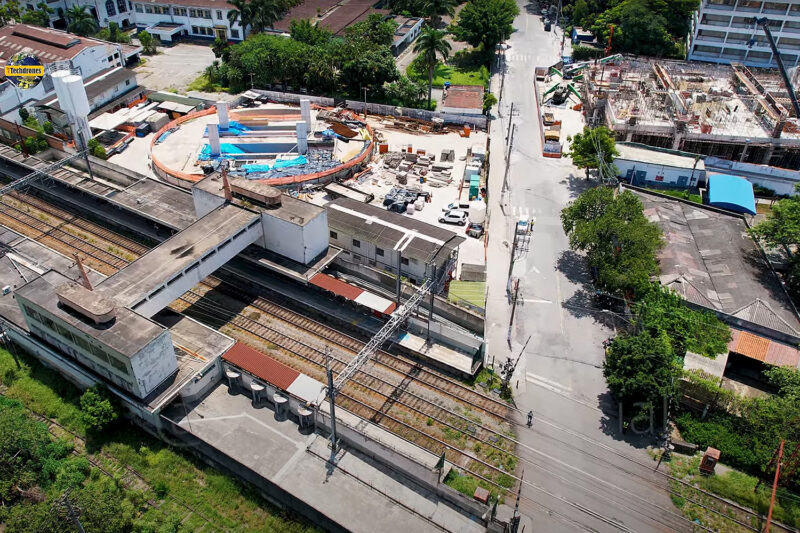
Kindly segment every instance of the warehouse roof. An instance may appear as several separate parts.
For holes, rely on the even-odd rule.
[[[695,155],[661,149],[656,149],[642,145],[627,143],[618,143],[616,147],[620,155],[616,158],[625,160],[681,168],[695,169],[700,172],[705,171],[705,165],[702,158],[698,159],[695,166]]]
[[[748,213],[752,215],[756,215],[754,191],[751,183],[744,178],[736,176],[723,174],[712,174],[708,177],[709,189],[709,205],[720,208],[740,213]]]
[[[329,228],[351,235],[357,236],[380,247],[395,250],[400,250],[404,257],[410,257],[427,262],[441,248],[438,258],[443,260],[467,238],[446,229],[377,207],[347,198],[339,198],[327,204]]]

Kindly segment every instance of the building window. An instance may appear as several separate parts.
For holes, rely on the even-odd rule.
[[[127,5],[126,4],[126,0],[117,0],[117,4],[118,10],[121,13],[128,11]]]
[[[231,29],[230,31],[231,33],[231,37],[237,39],[239,38],[239,30],[235,29]]]
[[[169,8],[166,6],[153,6],[153,12],[156,14],[169,14]]]
[[[381,248],[375,247],[376,256],[384,257],[384,250]]]
[[[143,9],[142,5],[137,3],[136,5],[135,3],[135,12],[140,13],[144,12],[143,11]]]
[[[338,235],[336,231],[331,230],[329,231],[330,237],[330,238],[334,239],[338,239]]]
[[[204,27],[192,26],[192,32],[195,34],[201,35],[212,36],[213,32],[212,28],[206,27]]]
[[[108,357],[104,351],[100,348],[94,345],[91,345],[91,351],[93,355],[102,361],[108,363]]]
[[[106,12],[108,16],[115,16],[116,14],[116,8],[114,3],[113,0],[107,0],[105,4],[105,6]]]
[[[223,18],[223,14],[221,10],[216,10],[216,16],[218,20],[222,20]]]
[[[195,18],[201,18],[210,19],[212,18],[210,10],[189,8],[189,16]]]
[[[131,81],[132,80],[128,79],[126,80],[125,81],[125,85],[128,86],[130,85]]]
[[[409,264],[409,260],[407,258],[403,257],[401,257],[401,264],[407,266]]]
[[[145,13],[152,14],[153,12],[153,7],[149,5],[144,5]]]
[[[357,254],[353,254],[352,257],[353,261],[359,262],[361,260],[361,256]]]
[[[174,9],[173,7],[173,11],[176,16],[187,16],[187,9],[185,8],[175,7]]]
[[[109,361],[112,367],[125,374],[128,374],[128,370],[126,365],[120,360],[113,356],[109,355]]]
[[[361,248],[360,247],[361,244],[359,240],[355,239],[353,239],[352,242],[353,247],[357,248]]]

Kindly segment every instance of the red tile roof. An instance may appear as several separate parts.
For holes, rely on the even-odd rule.
[[[322,273],[320,273],[311,278],[310,283],[323,289],[344,297],[349,300],[354,300],[365,291],[359,288]]]
[[[44,28],[22,24],[12,24],[0,28],[0,57],[6,61],[19,52],[28,51],[38,57],[44,64],[62,60],[68,60],[73,58],[86,48],[102,45],[108,45],[105,42],[75,35],[50,28]]]
[[[226,361],[236,366],[258,378],[286,391],[299,375],[299,372],[241,342],[237,342],[221,357]]]
[[[484,88],[479,86],[452,85],[447,91],[446,96],[441,107],[467,109],[482,109],[483,105],[484,92]]]
[[[732,338],[728,346],[729,351],[772,365],[797,367],[800,362],[800,351],[795,347],[777,342],[751,333],[732,328]]]

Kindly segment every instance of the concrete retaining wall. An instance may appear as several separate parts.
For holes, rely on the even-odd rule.
[[[89,159],[93,175],[124,187],[128,187],[148,177],[121,166],[89,155]],[[72,154],[70,154],[62,150],[51,149],[47,151],[56,161]],[[78,158],[71,161],[69,165],[81,170],[86,170],[86,159]]]
[[[367,102],[366,106],[368,113],[386,116],[399,116],[428,121],[438,118],[442,119],[446,124],[469,125],[474,129],[486,129],[488,124],[488,118],[484,116],[470,116],[448,113],[434,112],[420,109],[400,107]],[[311,103],[326,107],[335,107],[340,103],[331,98],[314,96],[292,93],[252,89],[252,91],[277,102],[295,104],[299,105],[300,99],[308,99]],[[345,100],[344,107],[362,114],[365,106],[363,101]]]

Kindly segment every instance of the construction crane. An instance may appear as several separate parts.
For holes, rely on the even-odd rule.
[[[39,179],[50,177],[52,172],[62,167],[75,159],[88,156],[88,151],[84,150],[68,156],[42,169],[37,170],[0,188],[0,196],[4,195],[16,189],[30,184]]]
[[[752,19],[756,27],[760,26],[764,31],[777,63],[792,104],[796,117],[800,120],[800,104],[797,99],[787,71],[785,67],[774,38],[769,27],[769,20],[765,17]],[[748,44],[751,46],[755,43],[755,39],[751,39]]]

